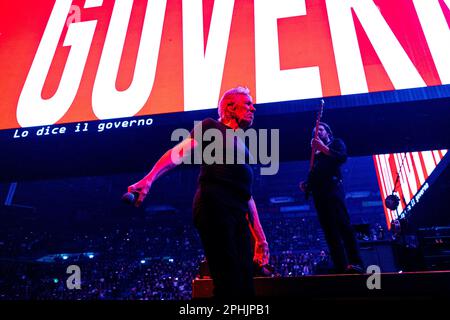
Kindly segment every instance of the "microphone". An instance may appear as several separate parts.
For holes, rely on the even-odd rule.
[[[139,193],[137,192],[128,192],[124,194],[123,195],[121,199],[123,202],[130,205],[134,205],[138,199],[139,195]]]

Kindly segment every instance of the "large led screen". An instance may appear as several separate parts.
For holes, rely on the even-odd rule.
[[[432,150],[434,151],[412,152],[391,154],[377,155],[373,157],[384,208],[385,215],[388,228],[390,228],[392,221],[405,217],[406,213],[410,212],[419,201],[422,196],[430,187],[429,178],[446,154],[448,150]],[[400,201],[395,209],[389,209],[384,201],[388,196],[393,194],[397,196]]]
[[[148,115],[214,108],[223,92],[230,87],[240,84],[250,88],[257,103],[297,100],[450,84],[450,0],[289,0],[277,1],[255,0],[151,0],[145,1],[113,0],[49,0],[31,1],[1,1],[0,8],[0,129],[8,129]]]

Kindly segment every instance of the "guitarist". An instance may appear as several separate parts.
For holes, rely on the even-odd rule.
[[[307,180],[300,183],[300,189],[304,192],[312,194],[319,221],[324,232],[336,273],[363,273],[363,264],[361,259],[357,242],[350,222],[350,218],[345,203],[345,195],[343,187],[342,176],[340,168],[347,158],[347,153],[345,143],[340,139],[335,139],[329,126],[323,122],[319,122],[317,126],[313,129],[313,138],[311,141],[311,146],[313,150],[314,160],[310,171]]]

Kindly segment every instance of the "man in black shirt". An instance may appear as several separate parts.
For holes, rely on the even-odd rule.
[[[214,141],[203,141],[203,135],[206,131],[211,130],[225,141],[227,137],[227,130],[233,132],[239,129],[246,129],[252,125],[255,109],[248,89],[243,87],[236,87],[225,92],[218,105],[219,120],[205,119],[193,129],[190,135],[179,144],[165,153],[156,163],[150,173],[141,180],[128,187],[128,191],[138,193],[137,206],[141,204],[155,180],[193,154],[197,155],[199,150],[202,157],[197,189],[193,203],[194,223],[199,233],[214,285],[214,294],[216,298],[245,297],[254,296],[253,275],[253,260],[261,265],[268,264],[269,252],[267,241],[260,223],[255,203],[252,196],[251,188],[253,175],[251,167],[246,163],[228,163],[226,156],[231,150],[236,157],[240,152],[249,157],[249,153],[243,141],[235,137],[231,144],[227,143],[223,145],[223,160],[211,163],[210,159],[205,159],[203,151]],[[252,258],[251,235],[255,239],[254,255]]]
[[[340,167],[347,160],[347,153],[345,143],[340,139],[334,139],[330,128],[326,123],[319,122],[317,138],[312,139],[311,145],[315,153],[314,163],[307,180],[300,183],[300,189],[305,192],[312,192],[315,207],[318,215],[319,221],[323,229],[333,263],[337,273],[362,273],[362,263],[357,242],[350,222],[350,218],[345,203],[345,198]],[[315,128],[312,135],[314,136]]]

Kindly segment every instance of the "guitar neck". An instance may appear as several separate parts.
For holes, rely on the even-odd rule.
[[[315,128],[314,139],[317,139],[318,135],[318,129],[320,122],[323,110],[324,104],[324,100],[321,100],[321,107],[317,115],[316,123]],[[314,164],[314,159],[316,150],[314,149],[316,148],[312,148],[311,154],[309,171],[311,172],[313,168]]]

